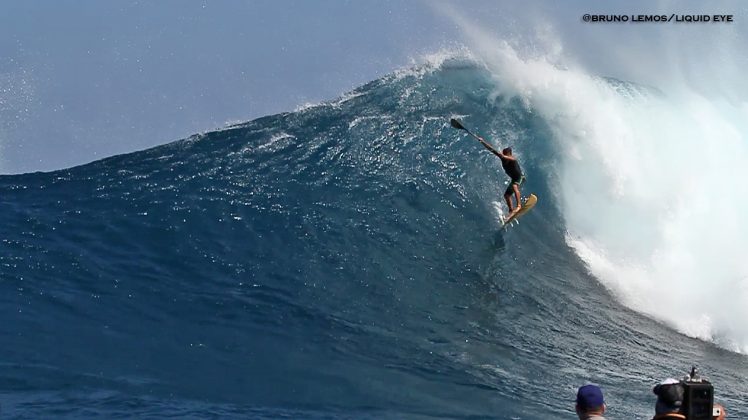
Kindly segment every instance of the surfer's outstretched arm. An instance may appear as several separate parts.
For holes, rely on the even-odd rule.
[[[476,138],[480,141],[482,145],[498,157],[502,158],[505,156],[500,152],[498,151],[488,143],[481,137],[480,136],[476,136]]]
[[[503,160],[514,161],[516,161],[516,159],[513,155],[505,153],[504,153],[496,149],[487,142],[481,137],[479,136],[475,136],[481,143],[482,145],[498,157]]]

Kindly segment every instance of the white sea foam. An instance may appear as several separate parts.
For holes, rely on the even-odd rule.
[[[458,65],[461,60],[472,65],[477,62],[471,51],[465,46],[457,46],[450,48],[443,48],[436,52],[427,54],[415,55],[410,58],[410,65],[397,70],[392,75],[394,81],[409,77],[413,77],[420,78],[442,68],[447,63],[454,65]]]
[[[345,92],[339,97],[332,100],[324,101],[316,103],[312,102],[307,102],[302,104],[295,108],[294,112],[302,112],[316,107],[323,106],[329,106],[334,108],[338,108],[345,103],[353,99],[364,95],[364,92],[354,90],[354,91]]]
[[[258,146],[257,149],[259,151],[274,151],[280,148],[286,146],[290,142],[296,139],[296,137],[290,134],[284,132],[280,132],[275,134],[266,142]]]
[[[519,96],[530,110],[540,114],[550,126],[558,152],[552,179],[566,224],[568,243],[588,265],[590,271],[625,305],[663,321],[687,335],[711,341],[731,350],[748,353],[748,239],[748,123],[748,104],[706,96],[703,87],[692,90],[688,84],[672,85],[660,94],[621,95],[620,88],[571,64],[558,65],[562,49],[555,44],[546,55],[524,55],[505,42],[492,38],[456,16],[477,54],[495,77],[498,95]]]

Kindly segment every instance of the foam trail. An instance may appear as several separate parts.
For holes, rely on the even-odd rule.
[[[748,262],[743,256],[748,246],[748,191],[744,183],[748,177],[747,106],[702,96],[687,86],[661,94],[622,83],[613,83],[575,68],[562,68],[554,64],[562,50],[558,45],[551,45],[552,55],[525,57],[507,43],[495,40],[452,13],[495,78],[498,95],[518,96],[550,124],[558,152],[555,177],[558,198],[568,231],[567,241],[588,265],[591,272],[625,305],[664,321],[688,335],[711,341],[732,350],[748,354]]]

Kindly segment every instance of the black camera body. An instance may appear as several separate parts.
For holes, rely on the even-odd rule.
[[[710,420],[713,418],[714,390],[713,386],[708,380],[700,378],[696,372],[696,368],[693,367],[689,376],[680,381],[684,388],[683,403],[681,411],[685,415],[687,420]]]

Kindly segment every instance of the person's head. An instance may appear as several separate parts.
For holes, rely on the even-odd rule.
[[[670,378],[653,387],[653,393],[658,396],[655,408],[655,415],[673,414],[679,414],[683,403],[684,393],[684,387],[678,380]]]
[[[579,387],[576,400],[576,411],[579,418],[584,419],[591,415],[602,415],[605,411],[606,406],[605,405],[602,391],[600,387],[593,384],[591,384]]]
[[[511,156],[512,155],[512,151],[511,147],[507,147],[502,150],[502,154],[509,155]]]

